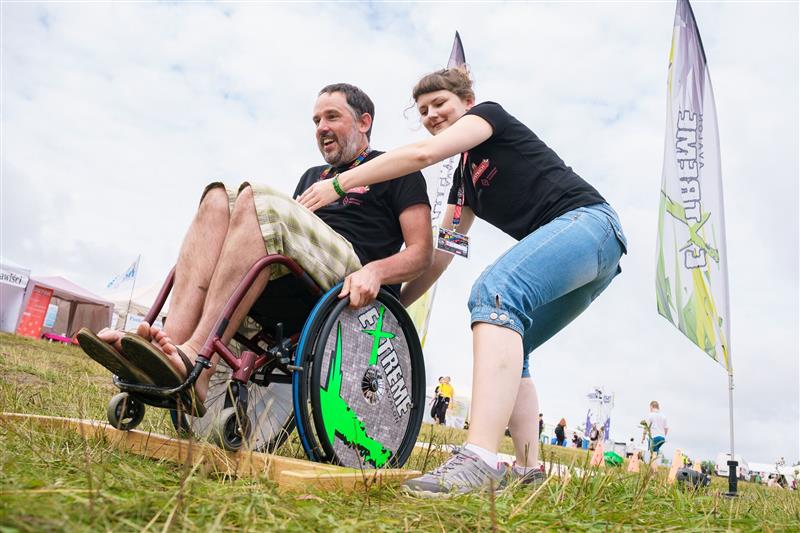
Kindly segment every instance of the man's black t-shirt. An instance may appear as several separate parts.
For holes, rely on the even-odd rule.
[[[424,204],[430,206],[424,179],[420,172],[415,172],[402,177],[370,186],[353,189],[334,203],[321,208],[315,212],[324,222],[350,242],[363,265],[393,255],[399,251],[404,241],[399,219],[400,214],[407,208],[416,204]],[[304,173],[294,193],[295,199],[320,178],[322,173],[328,166],[317,166],[309,169]],[[363,162],[369,161],[382,153],[378,151],[371,151]],[[350,167],[349,163],[333,170],[342,173]],[[335,172],[330,172],[327,177],[332,178]]]
[[[573,209],[606,201],[600,194],[569,167],[527,127],[494,102],[484,102],[474,106],[466,113],[481,117],[491,125],[493,132],[490,138],[462,155],[455,173],[448,203],[456,205],[460,183],[464,182],[464,205],[470,206],[477,216],[489,222],[519,241],[544,224]]]

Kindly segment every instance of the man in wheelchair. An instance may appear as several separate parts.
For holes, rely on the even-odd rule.
[[[385,183],[347,192],[336,203],[312,213],[287,196],[268,187],[247,182],[234,191],[217,182],[207,186],[181,247],[176,267],[168,318],[163,330],[142,322],[135,335],[105,329],[82,344],[89,355],[125,380],[171,388],[183,382],[227,304],[252,265],[266,255],[279,254],[293,259],[323,291],[344,280],[340,297],[349,297],[352,308],[364,305],[373,300],[382,286],[394,286],[419,276],[432,262],[430,210],[424,179],[419,171]],[[319,92],[313,111],[317,144],[327,165],[310,168],[302,176],[294,194],[295,198],[320,179],[329,178],[381,154],[368,147],[375,107],[365,92],[349,84],[328,85]],[[248,313],[262,323],[283,322],[288,333],[298,331],[316,300],[283,265],[272,265],[257,276],[221,333],[222,343],[228,343]],[[195,384],[189,412],[201,417],[209,383],[214,367],[201,373]],[[106,347],[88,349],[93,341]]]

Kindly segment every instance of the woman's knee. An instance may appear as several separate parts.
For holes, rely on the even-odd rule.
[[[518,313],[520,296],[516,296],[505,287],[503,283],[497,284],[491,275],[482,275],[473,285],[468,303],[472,324],[485,323],[510,329],[521,336],[527,326],[523,314]]]

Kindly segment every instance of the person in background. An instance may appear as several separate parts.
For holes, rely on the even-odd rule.
[[[538,419],[539,440],[541,440],[541,437],[544,433],[544,428],[545,424],[543,418],[543,414],[539,412]]]
[[[447,411],[450,407],[454,393],[454,389],[450,383],[451,379],[450,376],[445,376],[439,387],[439,392],[440,400],[438,404],[437,414],[438,416],[439,424],[444,425],[446,424],[446,417]]]
[[[667,419],[660,411],[660,406],[658,401],[654,400],[650,402],[650,411],[645,420],[645,426],[641,442],[645,443],[645,437],[648,437],[648,449],[654,456],[658,456],[661,448],[665,442],[669,429]]]
[[[582,443],[582,439],[578,436],[576,432],[573,432],[572,441],[572,443],[573,447],[577,448],[581,448]]]
[[[600,438],[600,431],[596,423],[593,423],[589,434],[589,438],[590,442],[589,449],[594,451]]]
[[[431,403],[431,408],[430,415],[434,422],[438,424],[439,423],[438,416],[439,403],[441,398],[440,393],[440,387],[444,379],[443,375],[438,378],[438,384],[434,390],[434,394]]]
[[[566,422],[563,417],[555,428],[555,434],[557,441],[557,446],[564,446],[566,441],[565,432]]]

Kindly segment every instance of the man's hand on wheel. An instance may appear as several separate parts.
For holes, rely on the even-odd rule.
[[[381,286],[381,279],[374,270],[368,265],[351,274],[346,277],[341,291],[339,295],[340,298],[350,296],[350,306],[356,308],[364,306],[376,298]]]

